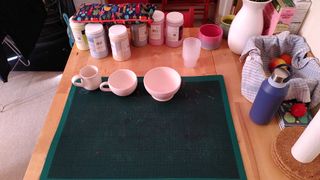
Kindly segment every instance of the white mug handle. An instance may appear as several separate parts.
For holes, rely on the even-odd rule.
[[[100,90],[106,92],[112,91],[111,90],[109,87],[108,81],[104,82],[103,81],[100,85]],[[108,86],[108,88],[106,87],[103,86]]]
[[[74,75],[71,80],[72,84],[79,87],[83,87],[83,80],[80,75]],[[80,84],[79,82],[75,82],[79,79],[80,79]]]

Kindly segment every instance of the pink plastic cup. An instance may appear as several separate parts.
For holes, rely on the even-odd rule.
[[[200,30],[198,36],[201,42],[201,47],[204,49],[209,50],[213,50],[219,48],[222,40],[223,31],[221,27],[215,24],[207,24],[200,26]]]

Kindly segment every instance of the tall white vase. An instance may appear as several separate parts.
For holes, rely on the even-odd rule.
[[[243,0],[243,5],[242,7],[235,17],[231,24],[228,36],[228,43],[229,47],[233,52],[237,54],[241,54],[245,46],[247,41],[250,37],[260,35],[262,34],[263,26],[263,10],[266,5],[272,1],[273,0],[269,0],[264,2],[259,2],[248,0]]]

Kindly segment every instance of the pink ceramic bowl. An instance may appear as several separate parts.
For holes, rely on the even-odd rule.
[[[156,100],[159,101],[166,101],[170,100],[179,89],[181,84],[181,77],[176,70],[173,69],[168,67],[158,67],[150,70],[146,73],[143,80],[144,84],[144,86],[149,94]]]
[[[221,27],[215,24],[205,24],[201,26],[200,27],[200,28],[198,36],[201,42],[201,47],[204,49],[211,50],[219,48],[222,40],[223,31]]]

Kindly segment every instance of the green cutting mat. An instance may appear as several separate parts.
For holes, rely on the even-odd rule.
[[[99,91],[88,91],[72,86],[57,132],[51,145],[40,179],[160,179],[164,178],[183,179],[246,179],[230,112],[223,76],[202,76],[200,77],[183,77],[181,87],[177,94],[169,102],[157,102],[146,92],[140,77],[136,91],[128,97],[119,97],[113,94]]]

